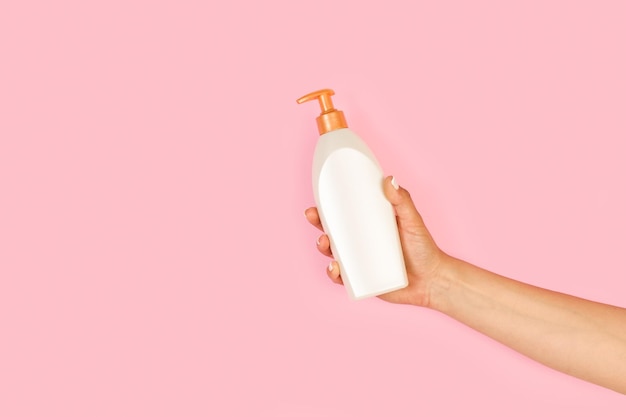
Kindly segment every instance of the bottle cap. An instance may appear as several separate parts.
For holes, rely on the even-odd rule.
[[[343,112],[334,108],[332,103],[331,96],[334,95],[334,91],[330,89],[324,89],[312,92],[298,99],[297,102],[299,104],[316,99],[318,100],[321,108],[321,114],[316,119],[320,135],[324,134],[331,131],[343,128],[348,128],[347,123]]]

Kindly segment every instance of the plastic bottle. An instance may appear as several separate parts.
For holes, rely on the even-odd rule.
[[[348,128],[343,112],[334,108],[331,100],[334,90],[325,89],[310,93],[298,99],[297,103],[318,100],[321,108],[321,115],[316,119],[320,136],[314,153],[312,176],[314,196],[322,225],[330,240],[333,256],[339,264],[344,285],[352,299],[360,299],[390,292],[407,286],[408,282],[394,210],[383,193],[383,172],[377,160],[363,140]]]

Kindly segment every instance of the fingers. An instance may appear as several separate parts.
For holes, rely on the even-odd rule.
[[[343,285],[343,282],[340,273],[339,265],[335,260],[331,261],[328,267],[327,268],[327,274],[331,281],[337,284],[339,284]]]
[[[332,252],[330,246],[330,241],[327,235],[323,234],[317,239],[316,243],[318,250],[324,255],[329,257],[333,257]]]
[[[334,260],[332,260],[326,269],[327,274],[331,281],[337,284],[344,285],[340,274],[339,264]],[[323,232],[323,227],[322,227],[318,212],[316,207],[311,207],[306,209],[304,214],[308,222]],[[326,234],[322,234],[317,240],[316,242],[318,250],[324,255],[332,258],[333,257],[330,245],[330,240]]]
[[[337,284],[343,285],[342,279],[340,275],[340,271],[339,264],[334,260],[332,260],[326,269],[327,274],[331,281]],[[327,235],[323,234],[318,239],[317,243],[318,249],[321,253],[327,256],[332,258],[332,253],[330,247],[330,242]]]
[[[307,220],[310,223],[314,226],[323,231],[323,227],[322,227],[318,212],[316,207],[311,207],[307,209],[306,209],[304,213]]]
[[[394,177],[390,176],[384,179],[383,186],[384,192],[386,197],[395,209],[399,225],[406,227],[424,227],[423,221],[414,204],[408,191],[403,188],[398,186]]]
[[[321,234],[318,238],[316,242],[318,250],[323,254],[327,256],[332,257],[332,252],[330,246],[330,240],[326,234]],[[319,229],[323,231],[323,228],[321,224],[317,210],[314,206],[305,211],[305,216],[310,223]]]

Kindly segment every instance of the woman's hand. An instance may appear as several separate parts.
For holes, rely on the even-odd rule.
[[[392,303],[410,304],[428,307],[430,303],[430,289],[433,282],[437,280],[444,263],[448,262],[451,258],[438,248],[423,222],[422,218],[416,209],[408,191],[396,185],[393,177],[386,177],[383,183],[383,187],[386,198],[390,201],[395,210],[409,284],[406,288],[380,295],[379,298]],[[333,260],[327,269],[327,274],[334,283],[343,284],[338,263]],[[312,225],[323,231],[319,216],[316,208],[312,207],[305,210],[305,216]],[[318,250],[323,254],[332,258],[329,239],[326,234],[322,234],[317,241]]]
[[[391,176],[384,180],[384,193],[395,209],[409,284],[406,288],[378,296],[383,300],[428,307],[443,313],[543,364],[555,369],[621,393],[626,393],[626,309],[579,298],[530,285],[496,274],[447,255],[437,247],[416,209],[408,192],[396,186]],[[338,264],[332,260],[328,270],[329,277],[336,283],[342,283]],[[309,208],[305,212],[308,221],[321,230],[320,220],[316,208]],[[324,233],[318,240],[318,248],[323,254],[332,257],[328,238]]]

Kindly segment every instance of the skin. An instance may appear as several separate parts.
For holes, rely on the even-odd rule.
[[[385,195],[395,209],[409,283],[407,287],[378,297],[388,302],[413,305],[432,309],[443,313],[549,367],[626,395],[626,309],[596,302],[526,284],[488,271],[448,255],[439,248],[426,227],[407,190],[393,185],[391,177],[386,177],[383,184]],[[333,259],[325,272],[334,283],[343,284],[338,263]],[[318,251],[332,259],[329,237],[323,233],[317,240]],[[323,232],[316,207],[305,210],[306,219]]]

